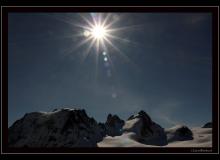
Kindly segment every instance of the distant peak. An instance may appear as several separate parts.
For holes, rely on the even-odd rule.
[[[106,124],[112,124],[110,125],[117,123],[124,123],[124,120],[120,119],[117,115],[108,114]]]
[[[142,110],[139,112],[137,113],[141,116],[148,117],[150,118],[150,116],[144,111]]]
[[[205,124],[202,128],[212,128],[212,122],[209,122]]]
[[[152,121],[150,117],[145,111],[142,110],[138,112],[138,114],[130,116],[128,119],[129,120],[136,119],[134,118],[139,118],[143,119],[149,123],[152,123]]]
[[[107,119],[108,119],[112,118],[112,114],[108,114]]]

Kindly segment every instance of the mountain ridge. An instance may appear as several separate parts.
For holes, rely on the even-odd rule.
[[[60,108],[62,109],[55,109],[51,112],[35,112],[27,113],[20,119],[14,122],[9,128],[9,137],[8,141],[9,147],[44,147],[48,148],[59,147],[66,147],[70,148],[75,147],[99,147],[99,144],[106,140],[111,139],[115,137],[117,139],[118,137],[128,135],[129,139],[138,143],[139,144],[157,146],[166,146],[169,142],[176,141],[182,141],[193,140],[193,134],[191,130],[186,126],[180,126],[170,130],[166,130],[158,124],[152,120],[150,116],[146,112],[142,110],[136,114],[131,116],[125,121],[121,119],[116,115],[108,114],[106,121],[105,123],[97,122],[93,117],[89,117],[84,109]]]

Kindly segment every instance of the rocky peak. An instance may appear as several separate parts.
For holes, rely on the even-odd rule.
[[[107,117],[107,119],[105,123],[106,131],[107,131],[107,135],[112,136],[117,136],[122,134],[122,128],[125,122],[123,121],[125,120],[120,119],[117,115],[113,115],[109,114]]]
[[[138,114],[130,116],[128,119],[129,120],[136,119],[134,118],[139,118],[143,120],[145,124],[146,123],[150,125],[152,124],[152,121],[150,117],[145,111],[142,110],[138,112]]]
[[[67,147],[84,147],[82,146],[91,147],[95,147],[98,142],[102,140],[103,136],[100,130],[100,127],[96,121],[92,118],[88,117],[85,111],[86,110],[63,108],[65,109],[58,109],[51,112],[36,112],[25,114],[25,116],[19,120],[14,123],[9,129],[9,146],[18,147],[24,147],[22,146],[31,147],[60,147],[58,146]]]
[[[113,117],[110,113],[107,117],[107,120],[105,124],[113,127],[117,125],[118,124],[124,124],[124,120],[120,119],[117,115],[113,115]]]

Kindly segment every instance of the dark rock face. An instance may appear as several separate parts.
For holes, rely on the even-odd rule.
[[[182,125],[178,126],[177,126],[167,130],[168,143],[169,142],[175,141],[179,141],[192,140],[193,138],[193,134],[191,130],[186,126]]]
[[[106,133],[107,135],[112,136],[118,136],[122,134],[122,128],[125,123],[124,121],[120,119],[117,115],[113,115],[113,116],[110,114],[109,114],[105,123]]]
[[[212,128],[212,122],[209,122],[205,124],[202,128]]]
[[[147,113],[143,111],[140,111],[137,115],[133,115],[130,117],[129,117],[124,126],[123,129],[124,132],[131,132],[135,133],[135,137],[134,135],[133,138],[141,143],[147,144],[150,145],[166,145],[167,143],[166,135],[163,128],[151,120],[151,119]]]
[[[101,134],[103,137],[106,136],[107,132],[106,127],[104,123],[98,123],[98,124]]]
[[[21,119],[15,122],[9,129],[9,146],[14,147],[25,147],[23,146],[30,147],[96,147],[98,142],[102,140],[103,136],[102,131],[101,133],[100,127],[94,119],[87,116],[85,110],[67,109],[62,109],[60,110],[56,110],[52,112],[44,113],[36,112],[27,114]]]
[[[189,137],[187,138],[192,138],[193,134],[192,132],[188,127],[184,126],[180,128],[179,127],[176,131],[176,134],[181,137],[187,137],[185,138]]]
[[[9,129],[9,137],[8,142],[10,147],[96,147],[98,142],[100,142],[106,135],[113,136],[122,135],[122,126],[124,125],[124,121],[120,119],[117,115],[108,115],[106,123],[97,123],[95,119],[87,116],[85,110],[73,109],[63,108],[65,109],[56,109],[51,112],[34,112],[26,114],[24,117],[14,123]]]

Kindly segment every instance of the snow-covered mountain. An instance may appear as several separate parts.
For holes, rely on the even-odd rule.
[[[102,140],[103,136],[100,127],[96,121],[92,118],[88,117],[85,110],[72,109],[65,108],[67,109],[54,110],[53,112],[35,112],[27,114],[21,119],[15,122],[9,129],[9,146],[18,147],[77,147],[96,147],[97,143]]]
[[[167,143],[166,135],[163,128],[159,125],[152,121],[148,114],[143,111],[140,111],[138,114],[134,115],[133,115],[129,118],[128,119],[123,127],[123,132],[130,132],[134,133],[132,137],[135,140],[141,143],[152,145],[166,145]]]
[[[34,112],[23,115],[24,117],[16,121],[9,129],[9,137],[8,141],[9,147],[82,147],[166,147],[173,146],[178,147],[185,146],[183,147],[200,146],[211,147],[212,141],[211,137],[212,129],[210,126],[204,128],[200,127],[191,129],[183,125],[178,125],[168,129],[163,128],[152,120],[148,114],[143,111],[141,111],[136,114],[131,116],[125,121],[121,119],[116,115],[109,114],[105,123],[98,123],[94,118],[87,116],[85,109],[74,109],[65,108],[61,109],[56,109],[51,112]]]

